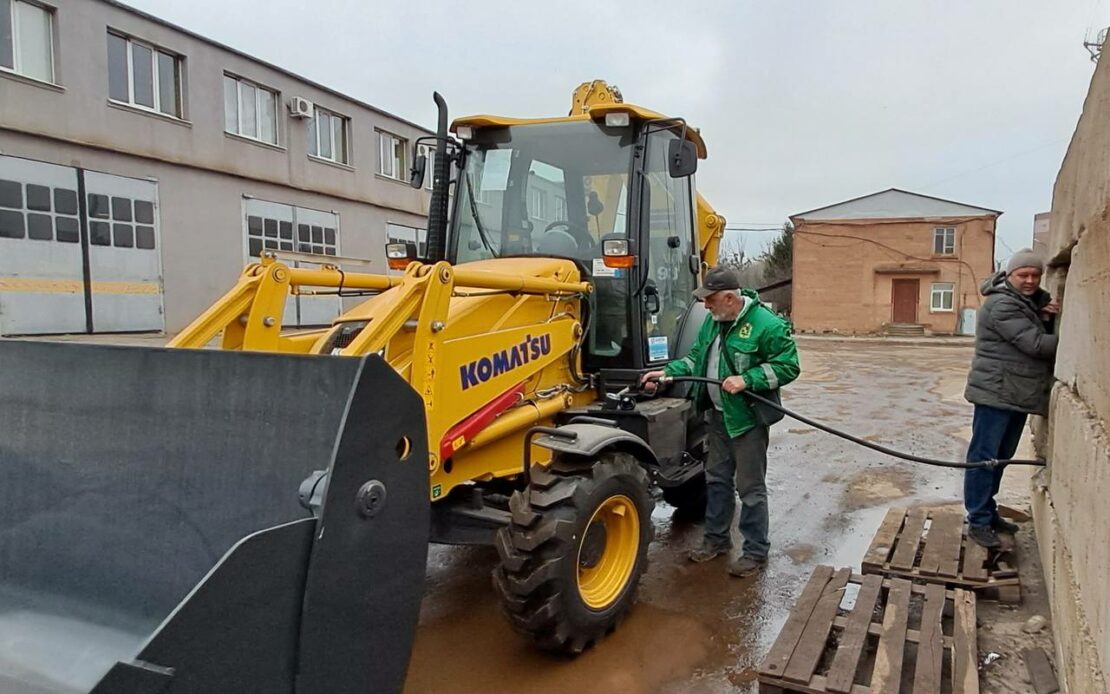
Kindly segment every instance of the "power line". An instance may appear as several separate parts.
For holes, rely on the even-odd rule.
[[[987,169],[1012,160],[1041,150],[1068,140],[1070,137],[1057,139],[1011,155],[971,169],[919,186],[921,188],[928,188],[974,173]]]

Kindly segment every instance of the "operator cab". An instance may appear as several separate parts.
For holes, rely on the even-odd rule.
[[[693,185],[696,151],[693,143],[682,137],[687,127],[680,120],[632,118],[624,111],[595,119],[586,115],[550,121],[507,121],[456,128],[463,144],[455,183],[446,259],[455,264],[498,258],[538,256],[571,258],[593,285],[583,365],[587,372],[639,371],[673,359],[684,319],[692,303],[699,270]],[[605,259],[606,241],[624,241],[608,247],[631,257]]]

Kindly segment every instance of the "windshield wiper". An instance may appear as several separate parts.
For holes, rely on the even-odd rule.
[[[482,224],[476,202],[469,170],[464,169],[464,178],[467,186],[468,202],[473,219],[481,241],[486,248],[495,258],[499,257],[499,253],[494,250],[487,236]]]

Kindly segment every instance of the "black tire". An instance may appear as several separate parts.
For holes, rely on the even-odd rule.
[[[582,652],[615,628],[634,602],[640,578],[647,568],[647,548],[655,534],[650,515],[654,504],[649,493],[649,477],[633,456],[621,452],[602,453],[592,466],[573,465],[557,460],[548,467],[532,466],[530,487],[511,496],[512,523],[497,532],[496,544],[501,560],[492,577],[506,615],[515,629],[535,641],[544,650],[572,655]],[[598,509],[620,497],[630,500],[639,519],[635,561],[617,596],[601,608],[589,606],[579,587],[579,560],[587,526]]]
[[[691,521],[699,521],[704,519],[706,508],[707,496],[706,479],[703,472],[679,485],[661,488],[663,500],[676,509],[676,515],[679,519]]]

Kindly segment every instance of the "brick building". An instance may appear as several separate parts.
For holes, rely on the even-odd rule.
[[[851,333],[904,332],[951,334],[973,332],[975,313],[981,302],[979,283],[993,271],[996,221],[1001,212],[892,188],[887,190],[790,216],[795,228],[793,259],[793,321],[798,331]]]

